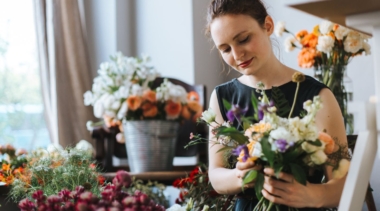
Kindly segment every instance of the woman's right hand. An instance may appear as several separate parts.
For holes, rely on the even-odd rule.
[[[261,166],[254,164],[256,163],[252,161],[242,162],[239,161],[236,163],[235,174],[238,179],[238,184],[241,188],[243,184],[243,179],[245,175],[248,171],[252,170],[256,170],[259,171],[263,168]],[[244,185],[244,189],[251,188],[255,187],[254,186],[255,180],[253,180],[253,181]]]

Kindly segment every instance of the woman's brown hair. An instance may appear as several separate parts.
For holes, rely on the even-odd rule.
[[[265,19],[268,15],[267,11],[261,0],[213,0],[209,6],[207,16],[206,34],[209,35],[210,33],[210,25],[214,19],[220,16],[229,14],[232,15],[238,15],[240,14],[247,15],[255,19],[259,24],[259,25],[263,27]]]

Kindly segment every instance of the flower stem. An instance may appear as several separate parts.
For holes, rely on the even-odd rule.
[[[272,207],[274,204],[272,201],[269,203],[268,209],[267,207],[267,211],[270,211]]]
[[[299,88],[300,82],[297,82],[297,86],[296,91],[295,93],[293,102],[290,113],[289,114],[288,118],[291,118],[295,105],[295,104],[297,97]]]

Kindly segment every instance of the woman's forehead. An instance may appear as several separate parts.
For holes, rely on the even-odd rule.
[[[216,45],[217,45],[225,40],[233,39],[236,35],[241,33],[245,31],[250,31],[255,30],[260,28],[256,20],[251,17],[247,15],[224,15],[218,17],[214,19],[210,25],[210,29],[211,35]]]

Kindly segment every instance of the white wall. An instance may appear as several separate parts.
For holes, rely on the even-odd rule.
[[[146,53],[152,57],[152,62],[159,72],[164,76],[170,76],[184,81],[191,84],[194,83],[193,41],[192,20],[192,4],[191,0],[162,0],[158,1],[146,0],[138,0],[136,3],[136,36],[137,54]]]

